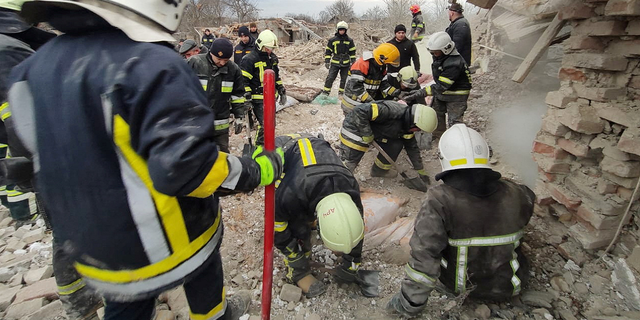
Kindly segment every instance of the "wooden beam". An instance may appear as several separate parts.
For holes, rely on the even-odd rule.
[[[524,60],[517,70],[512,78],[513,81],[520,83],[523,81],[541,57],[547,48],[555,38],[566,22],[566,20],[561,20],[558,13],[556,15]]]

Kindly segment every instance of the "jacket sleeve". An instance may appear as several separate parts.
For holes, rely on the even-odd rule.
[[[402,283],[402,292],[407,299],[414,305],[422,305],[426,303],[430,293],[437,283],[440,273],[440,261],[442,257],[442,251],[447,247],[448,239],[442,214],[444,209],[442,204],[434,195],[433,189],[429,189],[426,199],[421,209],[416,218],[413,235],[410,240],[411,253],[411,257],[405,268],[405,278]]]
[[[279,60],[277,56],[273,55],[273,63],[272,67],[274,71],[275,75],[275,85],[277,92],[279,89],[279,88],[283,87],[283,83],[280,76],[279,67]]]
[[[415,32],[418,32],[419,34],[425,29],[424,20],[422,15],[418,15],[416,18],[416,28]]]
[[[434,79],[435,83],[429,86],[425,87],[427,94],[428,95],[442,94],[442,93],[450,88],[460,76],[461,72],[461,68],[457,66],[453,65],[447,65],[449,66],[444,66],[444,70],[437,79]],[[444,61],[443,65],[446,63]]]
[[[241,191],[250,191],[259,184],[260,171],[258,165],[252,160],[239,158],[219,151],[213,139],[214,129],[214,114],[207,106],[206,95],[200,87],[199,82],[187,65],[176,56],[175,60],[161,67],[150,64],[157,59],[150,59],[134,65],[124,83],[123,94],[114,98],[113,133],[116,144],[125,155],[129,155],[128,161],[146,161],[150,178],[156,190],[164,194],[175,196],[208,197],[220,188]],[[127,133],[130,134],[130,142],[125,141]],[[118,100],[127,102],[118,105]]]
[[[325,52],[324,59],[325,63],[329,63],[333,54],[333,50],[331,46],[333,37],[332,38],[328,40],[327,47],[325,48]]]
[[[420,67],[421,69],[419,53],[416,45],[414,44],[416,43],[412,43],[411,48],[411,55],[414,66],[414,68],[419,75],[420,73]]]
[[[235,118],[240,118],[244,117],[245,109],[244,105],[246,101],[244,95],[245,91],[244,84],[244,78],[241,71],[239,67],[236,67],[232,69],[234,72],[233,88],[232,90],[230,104],[231,102],[231,110]]]
[[[254,65],[250,58],[251,56],[247,55],[242,58],[239,65],[241,69],[244,80],[245,93],[251,94],[253,92],[257,92],[257,87],[255,87],[253,79],[255,76],[254,69]]]
[[[381,81],[380,87],[379,87],[382,94],[383,98],[387,99],[389,97],[395,97],[399,95],[401,90],[391,85],[388,80],[388,73]]]
[[[350,70],[350,75],[347,80],[347,84],[345,86],[345,94],[349,94],[351,99],[357,101],[364,103],[369,102],[374,100],[369,94],[365,88],[364,83],[365,77],[368,72],[368,64],[363,60],[358,60],[352,66]]]
[[[349,53],[350,61],[351,64],[355,63],[356,59],[356,47],[354,42],[353,39],[350,39]]]
[[[378,106],[371,103],[367,103],[365,104],[361,104],[355,107],[347,116],[348,120],[344,120],[350,122],[349,129],[356,131],[357,132],[352,132],[362,137],[373,136],[373,133],[370,122],[376,120],[378,115]]]

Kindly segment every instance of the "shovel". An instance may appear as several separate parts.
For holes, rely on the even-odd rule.
[[[427,191],[428,187],[425,182],[418,177],[412,178],[408,177],[405,171],[401,171],[397,164],[391,158],[378,144],[376,141],[372,141],[373,146],[379,151],[388,162],[392,164],[394,168],[398,171],[403,178],[403,184],[408,188],[425,192]]]
[[[245,143],[243,147],[242,153],[243,157],[251,157],[252,154],[255,149],[255,148],[252,142],[251,125],[250,117],[252,116],[250,111],[249,113],[248,109],[246,113],[245,111],[245,126],[248,143]]]

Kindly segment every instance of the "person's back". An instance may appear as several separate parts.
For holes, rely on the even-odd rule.
[[[467,65],[471,67],[472,36],[469,22],[462,14],[464,10],[460,4],[456,3],[449,6],[449,19],[452,23],[445,30],[450,36],[457,50],[464,59]]]

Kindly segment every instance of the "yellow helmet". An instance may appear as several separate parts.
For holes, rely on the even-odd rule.
[[[373,55],[376,61],[379,65],[388,64],[394,66],[399,66],[400,60],[400,53],[396,46],[392,44],[388,43],[383,43],[373,50]]]
[[[316,209],[320,234],[324,244],[328,249],[348,254],[364,238],[364,222],[360,211],[349,195],[345,193],[335,193],[325,197],[317,204]]]
[[[347,22],[343,21],[341,21],[337,23],[337,27],[336,28],[337,30],[344,29],[348,29],[348,25]]]
[[[22,4],[30,0],[0,0],[0,7],[3,8],[12,10],[17,11],[21,11],[22,6]]]
[[[428,106],[421,104],[414,104],[411,108],[412,118],[416,127],[423,131],[428,132],[432,132],[436,129],[438,124],[437,115],[434,109]]]
[[[262,50],[264,46],[265,47],[272,49],[272,50],[278,47],[278,39],[276,35],[272,31],[267,29],[261,32],[260,33],[256,41],[256,44],[259,50]]]

